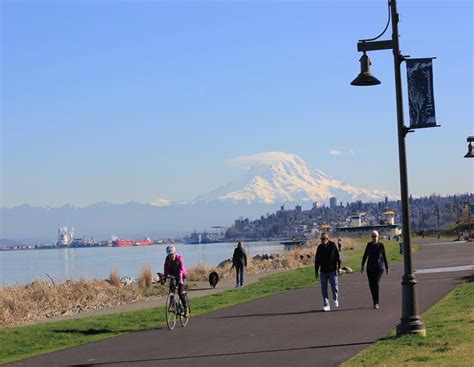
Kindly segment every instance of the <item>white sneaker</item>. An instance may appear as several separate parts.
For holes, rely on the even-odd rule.
[[[338,300],[335,300],[334,303],[335,308],[338,308],[339,307],[339,303]]]
[[[375,304],[374,307],[374,309],[379,309],[379,304]]]
[[[323,311],[328,312],[326,311],[330,311],[330,307],[328,304],[327,306],[323,306]]]

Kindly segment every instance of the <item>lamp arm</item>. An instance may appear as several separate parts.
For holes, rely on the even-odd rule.
[[[367,42],[376,40],[382,36],[387,30],[390,24],[391,18],[390,3],[388,3],[388,20],[384,30],[383,29],[382,33],[377,36],[377,37],[369,39],[364,39],[358,41],[360,42]]]

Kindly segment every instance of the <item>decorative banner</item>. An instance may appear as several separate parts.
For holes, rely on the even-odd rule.
[[[421,59],[406,59],[408,86],[410,125],[411,129],[419,128],[436,127],[435,109],[433,87],[433,81],[432,58],[425,58]]]

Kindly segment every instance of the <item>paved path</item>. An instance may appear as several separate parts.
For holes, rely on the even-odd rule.
[[[337,310],[326,313],[320,311],[321,299],[318,286],[295,290],[249,302],[191,319],[187,328],[180,328],[170,331],[163,329],[131,333],[101,341],[56,352],[12,364],[11,366],[72,366],[76,367],[95,366],[102,367],[119,366],[235,366],[336,366],[379,338],[385,335],[399,322],[401,309],[401,290],[400,281],[403,269],[401,264],[393,264],[390,275],[382,277],[381,310],[372,310],[370,295],[365,274],[354,273],[340,278],[341,307]],[[472,265],[474,260],[474,244],[439,244],[433,243],[424,245],[414,258],[414,269],[425,269]],[[474,275],[474,270],[419,274],[417,287],[420,311],[424,312],[462,281]]]

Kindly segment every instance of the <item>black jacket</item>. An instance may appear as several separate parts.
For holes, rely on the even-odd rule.
[[[368,257],[367,267],[367,271],[379,271],[384,269],[388,270],[388,264],[385,252],[384,246],[382,243],[374,244],[371,242],[369,242],[366,247],[363,257],[362,262],[362,269]]]
[[[244,249],[242,248],[236,247],[238,248],[235,248],[232,260],[233,266],[236,267],[247,266],[247,257]]]
[[[333,272],[339,270],[341,262],[340,254],[335,243],[330,240],[326,245],[322,244],[318,245],[315,260],[315,273],[317,274],[321,267],[321,272],[328,273]]]

